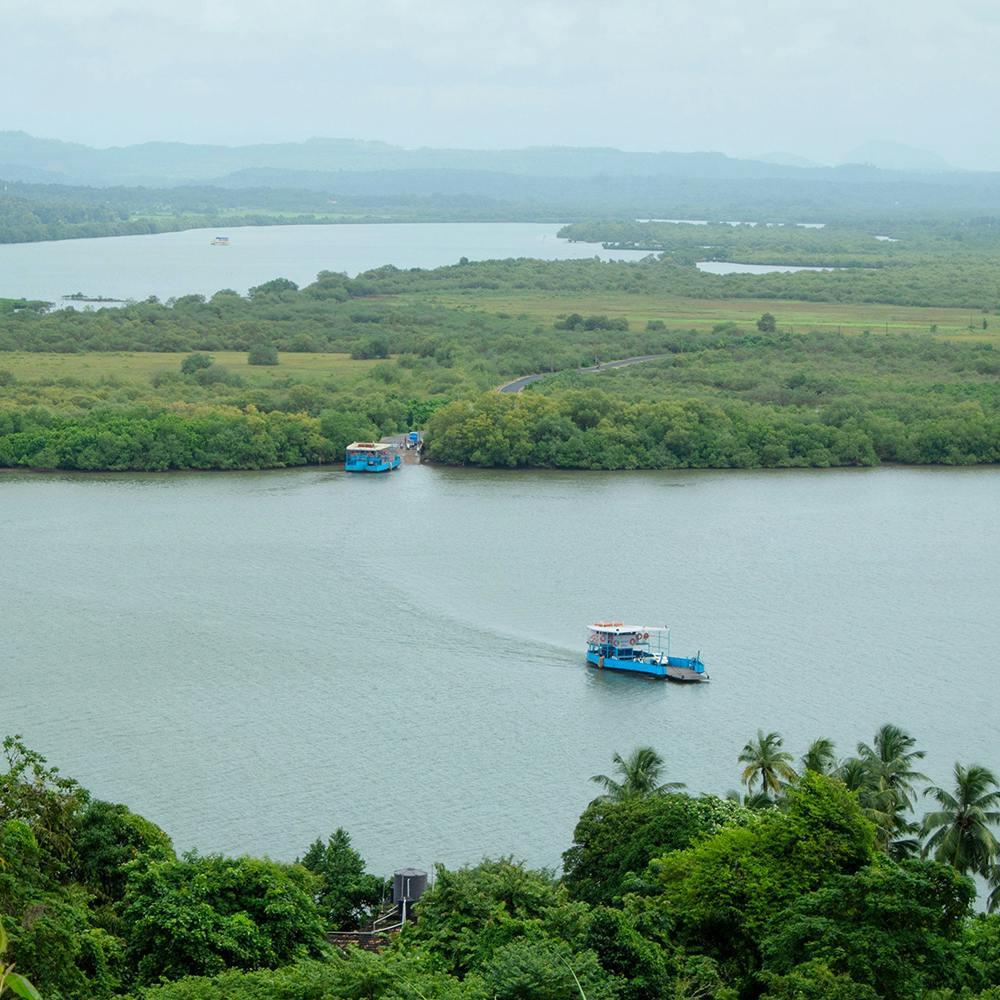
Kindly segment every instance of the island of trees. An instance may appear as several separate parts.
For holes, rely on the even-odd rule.
[[[1000,875],[995,829],[1000,821],[1000,787],[994,774],[982,766],[956,764],[946,787],[934,786],[921,772],[924,753],[906,730],[888,724],[844,759],[828,739],[817,739],[797,762],[777,733],[758,731],[737,755],[744,793],[699,796],[670,780],[662,757],[651,746],[614,756],[612,773],[593,776],[597,795],[579,818],[559,876],[502,857],[453,871],[441,867],[401,933],[384,936],[376,952],[330,946],[329,932],[365,925],[385,903],[386,881],[370,873],[343,829],[314,841],[294,863],[189,852],[178,857],[166,832],[124,806],[98,800],[14,736],[5,739],[0,785],[0,980],[23,997],[51,1000],[358,1000],[365,997],[392,1000],[683,1000],[914,1000],[996,1000],[1000,995],[1000,912]],[[985,887],[977,908],[974,875]]]

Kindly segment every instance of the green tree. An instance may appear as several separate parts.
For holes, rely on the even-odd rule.
[[[991,828],[1000,824],[1000,786],[993,772],[979,765],[964,766],[956,762],[954,769],[954,792],[935,786],[928,787],[923,794],[933,797],[941,808],[924,815],[921,832],[927,838],[922,854],[931,855],[938,861],[950,864],[960,872],[978,874],[989,878],[997,859],[998,842]]]
[[[117,902],[124,895],[128,864],[141,859],[148,862],[173,860],[175,856],[170,838],[155,824],[130,810],[125,806],[93,799],[76,819],[73,838],[77,856],[77,876],[82,882],[96,890],[103,901]]]
[[[871,986],[856,981],[848,975],[834,973],[823,961],[813,960],[794,967],[787,974],[765,973],[760,977],[767,989],[760,1000],[882,1000]]]
[[[925,751],[915,749],[916,740],[904,730],[892,724],[885,724],[877,731],[872,746],[859,742],[858,751],[860,758],[869,768],[879,786],[894,791],[899,801],[908,808],[913,807],[913,785],[916,780],[927,780],[926,775],[916,770],[914,764],[925,757]]]
[[[762,730],[758,730],[757,737],[746,744],[738,757],[739,762],[745,764],[741,778],[751,793],[754,789],[754,785],[759,783],[761,792],[771,795],[779,794],[787,783],[793,781],[797,776],[791,765],[792,754],[782,749],[783,743],[782,737],[775,731],[765,735]]]
[[[249,365],[260,366],[271,366],[279,364],[278,350],[273,344],[262,341],[254,344],[249,348],[247,361]]]
[[[248,858],[229,859],[219,856],[188,856],[182,861],[162,861],[131,869],[121,909],[128,954],[141,984],[190,975],[211,975],[228,968],[252,969],[272,967],[298,959],[325,953],[325,924],[313,900],[316,889],[316,877],[300,866]]]
[[[333,410],[324,410],[319,415],[320,430],[323,436],[329,443],[331,453],[335,459],[342,459],[347,445],[355,441],[378,440],[380,436],[379,428],[366,416],[358,413]]]
[[[914,783],[918,780],[927,780],[926,776],[915,769],[915,764],[925,756],[925,751],[915,749],[917,740],[904,730],[892,724],[885,724],[877,731],[872,745],[858,743],[858,754],[866,776],[859,790],[859,797],[865,813],[876,825],[879,848],[896,858],[912,855],[918,847],[916,836],[918,828],[908,817],[913,807]]]
[[[324,844],[320,838],[314,842],[301,860],[301,864],[320,878],[321,882],[315,898],[324,919],[334,928],[351,929],[359,926],[385,898],[387,884],[385,880],[365,872],[365,859],[352,847],[349,834],[339,827]]]
[[[423,1000],[486,1000],[480,984],[465,984],[429,968],[428,954],[421,952],[384,951],[377,954],[350,947],[345,953],[334,952],[322,960],[306,960],[272,970],[268,969],[249,971],[231,969],[212,977],[191,977],[143,988],[141,996],[145,1000]]]
[[[350,355],[355,360],[374,359],[384,359],[390,356],[390,344],[387,338],[382,336],[368,338],[356,346]]]
[[[761,332],[772,333],[776,331],[776,320],[774,315],[766,311],[756,322],[757,329]]]
[[[667,851],[686,848],[726,827],[752,825],[756,820],[755,815],[737,803],[710,796],[693,797],[679,793],[613,800],[602,797],[589,804],[576,825],[573,844],[563,855],[563,882],[573,897],[591,904],[612,904],[625,893],[639,888],[649,862]]]
[[[830,883],[839,874],[853,874],[871,862],[874,852],[874,828],[862,815],[855,797],[839,781],[809,771],[785,791],[784,809],[765,812],[754,826],[725,829],[687,849],[666,854],[650,866],[662,891],[662,904],[677,922],[675,942],[689,944],[733,970],[734,975],[745,979],[760,966],[759,942],[774,915],[797,899]]]
[[[832,774],[836,768],[835,746],[832,740],[824,737],[813,741],[802,758],[802,764],[803,770],[810,770],[822,774]]]
[[[870,784],[871,775],[869,769],[861,759],[855,757],[851,757],[842,762],[833,772],[835,777],[842,781],[850,791],[860,792]]]
[[[0,996],[8,989],[24,1000],[41,1000],[40,995],[31,982],[19,973],[15,972],[13,964],[7,963],[3,960],[7,950],[8,943],[6,933],[2,921],[0,921]]]
[[[404,928],[400,936],[401,944],[431,950],[440,969],[451,975],[462,976],[485,965],[499,949],[520,938],[551,938],[563,941],[575,948],[582,947],[590,908],[569,900],[566,888],[556,883],[548,873],[529,870],[509,859],[485,860],[477,866],[453,870],[438,866],[434,885],[423,894],[415,909],[418,919]]]
[[[483,966],[478,976],[485,988],[485,995],[494,1000],[617,1000],[619,993],[617,981],[603,970],[592,950],[574,951],[562,942],[524,939],[512,941],[496,951]]]
[[[299,286],[294,282],[288,279],[279,277],[264,283],[258,286],[251,287],[248,291],[248,297],[252,300],[272,296],[279,295],[286,292],[296,292]]]
[[[641,935],[628,915],[621,910],[609,907],[598,907],[593,912],[587,932],[586,945],[594,952],[605,971],[619,978],[622,983],[621,992],[622,1000],[665,1000],[673,995],[670,990],[671,954]]]
[[[37,896],[23,909],[18,926],[12,929],[12,951],[18,968],[30,974],[31,979],[45,995],[64,1000],[105,1000],[120,992],[123,972],[122,942],[98,925],[98,917],[87,907],[87,894],[71,886]]]
[[[1000,915],[978,913],[965,922],[958,948],[958,960],[963,987],[968,990],[981,990],[991,985],[1000,984]]]
[[[661,782],[666,766],[664,759],[650,746],[639,746],[624,759],[617,751],[612,758],[619,780],[602,774],[592,776],[591,780],[605,789],[604,797],[614,801],[619,801],[624,799],[660,795],[685,788],[684,782]]]
[[[0,774],[0,827],[12,820],[22,821],[29,828],[39,850],[39,866],[48,876],[59,876],[71,862],[73,854],[73,829],[75,817],[86,798],[86,793],[74,780],[63,777],[57,768],[48,767],[45,757],[26,746],[19,734],[4,739],[2,746],[7,769]]]
[[[214,363],[214,358],[208,354],[199,352],[195,352],[186,356],[181,364],[181,373],[187,375],[193,375],[200,371],[211,367]]]
[[[761,942],[765,971],[788,975],[802,963],[817,961],[827,964],[831,970],[870,987],[886,1000],[908,1000],[925,995],[927,989],[954,988],[960,986],[956,943],[970,912],[974,890],[971,882],[947,866],[928,861],[906,860],[898,863],[882,858],[855,873],[835,877],[828,885],[791,901],[787,908],[775,914]]]

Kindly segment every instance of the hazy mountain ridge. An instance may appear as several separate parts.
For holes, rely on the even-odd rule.
[[[0,161],[10,179],[98,185],[163,185],[206,182],[226,183],[229,178],[251,170],[291,171],[333,174],[449,170],[538,178],[653,177],[691,177],[741,180],[790,178],[820,181],[846,179],[893,180],[895,171],[885,171],[873,166],[855,165],[832,167],[794,165],[786,162],[736,159],[717,152],[632,152],[606,147],[533,147],[499,150],[407,148],[376,141],[335,138],[314,138],[302,142],[247,145],[237,147],[160,142],[101,149],[8,131],[0,133]]]
[[[344,139],[312,139],[305,142],[234,147],[157,143],[101,149],[33,137],[22,132],[0,132],[0,205],[9,223],[4,242],[120,233],[118,222],[104,222],[100,233],[86,228],[96,223],[93,210],[71,212],[67,202],[104,206],[109,219],[128,218],[127,232],[140,231],[142,218],[154,218],[150,225],[177,227],[183,220],[163,223],[162,214],[212,216],[219,212],[242,213],[249,225],[263,212],[407,221],[569,221],[602,218],[690,218],[794,222],[875,219],[881,232],[897,218],[1000,216],[1000,173],[884,170],[869,164],[806,166],[730,158],[720,153],[633,153],[607,148],[535,147],[519,150],[406,149],[386,143]],[[52,236],[46,226],[55,219],[85,229]]]

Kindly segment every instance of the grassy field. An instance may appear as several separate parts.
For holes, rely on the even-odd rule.
[[[623,293],[586,296],[531,292],[513,296],[508,293],[477,292],[435,297],[435,301],[447,307],[474,308],[494,313],[522,314],[549,324],[561,315],[575,312],[582,315],[605,314],[611,317],[625,316],[636,330],[650,320],[662,320],[668,328],[710,329],[716,324],[730,322],[751,327],[763,312],[770,312],[776,317],[779,328],[801,333],[813,330],[840,330],[845,333],[870,332],[936,333],[941,338],[983,341],[1000,340],[1000,321],[994,316],[985,317],[989,325],[986,331],[982,329],[983,314],[969,310],[941,307],[911,307],[877,304],[832,304],[783,300],[743,299],[700,299],[639,295]]]
[[[0,352],[0,370],[10,371],[17,379],[26,381],[72,379],[94,383],[109,379],[128,381],[147,381],[155,375],[179,372],[185,353],[100,352],[73,354],[30,352]],[[346,385],[361,378],[380,362],[372,360],[352,360],[348,354],[316,353],[282,353],[277,366],[249,366],[245,352],[215,351],[211,355],[217,363],[242,376],[248,383],[263,386],[291,378],[296,382],[319,382],[334,378]]]

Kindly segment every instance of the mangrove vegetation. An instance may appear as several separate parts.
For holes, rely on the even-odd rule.
[[[266,468],[337,461],[348,440],[425,429],[428,458],[451,464],[599,469],[869,466],[884,462],[957,465],[1000,461],[1000,228],[990,220],[898,228],[894,243],[847,226],[825,228],[612,224],[571,228],[575,235],[645,243],[656,250],[643,262],[513,260],[460,263],[428,271],[382,267],[352,277],[325,271],[304,288],[279,277],[240,294],[232,290],[95,309],[52,309],[42,302],[0,301],[0,465],[11,467],[136,470]],[[711,236],[728,256],[809,262],[842,270],[758,275],[703,274],[691,262]],[[528,372],[547,375],[520,395],[494,393],[496,387]],[[578,371],[599,361],[652,355],[645,364],[598,372]]]

